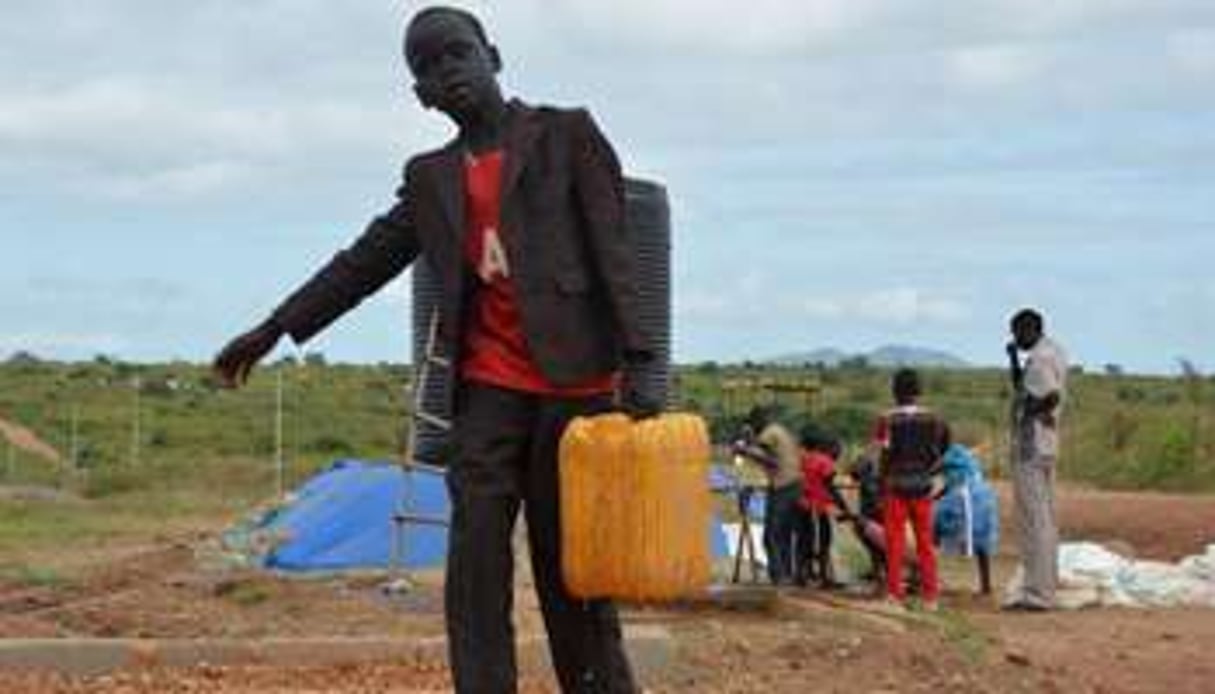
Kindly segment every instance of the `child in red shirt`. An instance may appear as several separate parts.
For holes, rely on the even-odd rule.
[[[800,502],[802,521],[797,541],[799,558],[797,581],[801,586],[816,578],[820,586],[825,588],[836,587],[831,559],[831,549],[833,538],[832,515],[838,509],[846,509],[847,505],[842,499],[834,480],[836,461],[841,451],[838,441],[814,427],[807,427],[800,433],[801,465],[803,476],[803,493]]]

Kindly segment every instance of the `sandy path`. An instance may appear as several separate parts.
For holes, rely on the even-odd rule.
[[[52,463],[60,463],[61,455],[56,449],[45,442],[30,430],[25,427],[0,417],[0,435],[10,444],[21,450]]]

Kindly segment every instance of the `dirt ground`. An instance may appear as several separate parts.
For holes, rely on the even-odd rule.
[[[4,418],[0,417],[0,440],[4,440],[23,451],[34,455],[52,463],[58,463],[61,459],[59,452],[53,447],[38,437],[34,432],[23,426]]]
[[[1175,561],[1189,555],[1202,553],[1207,544],[1215,543],[1215,496],[1184,496],[1156,493],[1128,492],[1112,492],[1067,488],[1058,497],[1059,522],[1063,538],[1115,544],[1121,551],[1132,550],[1135,557],[1139,558]],[[1002,509],[1007,510],[1012,508],[1008,486],[1000,486]],[[1010,518],[1004,518],[1006,540],[1013,541],[1014,528]],[[1015,546],[1006,543],[1011,553]]]
[[[713,692],[1208,692],[1215,691],[1215,612],[1208,610],[1141,610],[1107,609],[1040,615],[1001,614],[992,602],[970,595],[971,570],[965,562],[946,560],[944,609],[939,615],[892,614],[869,597],[850,591],[789,590],[740,606],[729,601],[660,608],[627,608],[626,622],[664,625],[674,637],[675,649],[670,665],[644,683],[650,691]],[[87,569],[68,580],[44,583],[0,583],[0,638],[71,636],[181,637],[386,636],[441,634],[441,575],[419,574],[416,588],[405,596],[384,594],[380,576],[302,581],[231,568],[214,559],[209,531],[194,531],[143,547],[97,547],[87,555]],[[100,678],[68,678],[0,671],[1,692],[397,692],[446,691],[451,684],[441,662],[286,668],[260,666],[126,671]],[[1174,560],[1215,542],[1215,498],[1100,492],[1066,488],[1060,495],[1059,510],[1065,538],[1116,542],[1119,549],[1137,556]],[[538,633],[541,629],[531,588],[521,584],[516,609],[519,632]],[[1008,577],[1015,562],[1012,526],[1005,518],[1005,548],[997,559],[997,579]],[[523,691],[551,691],[555,687],[547,673],[532,673],[522,683]]]

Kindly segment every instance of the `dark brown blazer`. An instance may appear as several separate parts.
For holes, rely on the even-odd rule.
[[[612,148],[584,109],[533,108],[513,99],[505,135],[500,228],[528,344],[540,371],[555,384],[568,386],[618,369],[626,352],[647,352],[648,344],[639,322],[633,252],[624,221],[624,192],[620,166]],[[454,141],[443,148],[414,157],[407,163],[395,206],[374,220],[353,244],[338,254],[276,309],[273,318],[298,344],[307,340],[408,267],[420,254],[440,283],[440,335],[445,354],[458,358],[475,278],[464,258],[465,215],[464,150]]]

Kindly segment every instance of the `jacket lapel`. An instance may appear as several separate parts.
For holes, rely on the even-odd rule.
[[[505,158],[501,184],[501,201],[506,199],[518,180],[541,128],[535,110],[515,98],[508,103],[511,115],[503,141]],[[445,218],[453,229],[455,238],[462,239],[465,231],[465,192],[463,150],[457,142],[453,141],[440,152],[435,171],[436,187]]]
[[[440,151],[433,168],[434,186],[445,221],[450,227],[451,250],[457,259],[461,257],[466,229],[465,151],[458,141],[453,141]],[[507,201],[527,162],[542,127],[536,111],[517,99],[512,99],[507,106],[511,110],[506,132],[503,136],[504,166],[500,186],[501,214],[503,225],[508,224],[507,218],[511,213]],[[504,240],[510,253],[511,240]]]
[[[536,111],[517,99],[512,99],[508,106],[512,111],[504,141],[505,162],[501,184],[501,200],[507,200],[529,158],[531,150],[541,129]]]
[[[435,176],[435,187],[443,213],[451,229],[456,248],[461,248],[465,229],[465,187],[462,149],[455,142],[443,149],[436,163]]]

